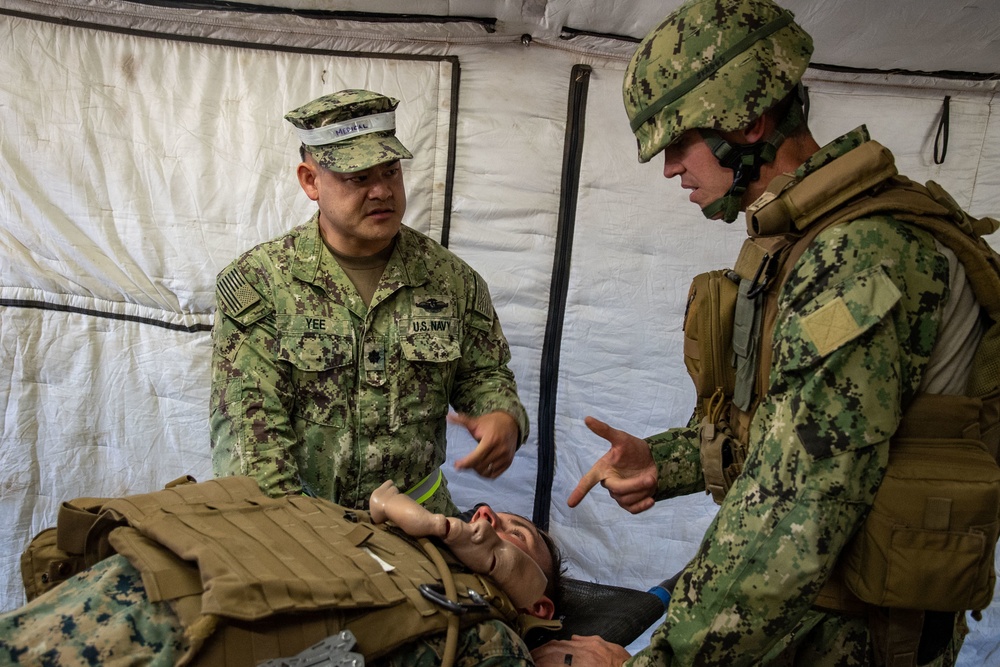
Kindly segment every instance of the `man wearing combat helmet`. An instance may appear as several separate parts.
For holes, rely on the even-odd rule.
[[[800,82],[813,51],[812,41],[787,12],[769,0],[691,0],[672,13],[640,43],[625,73],[624,101],[642,163],[663,154],[665,178],[677,178],[706,216],[731,222],[744,210],[749,235],[732,269],[698,276],[692,285],[685,322],[685,360],[698,392],[698,405],[690,425],[641,439],[588,416],[588,428],[611,444],[568,498],[575,507],[598,482],[628,512],[641,512],[663,499],[703,489],[721,505],[698,550],[679,578],[663,622],[636,656],[594,637],[550,643],[532,652],[539,666],[632,665],[953,665],[967,628],[965,612],[989,605],[996,531],[988,529],[968,567],[952,563],[946,540],[979,533],[957,527],[959,495],[930,493],[893,473],[903,463],[932,479],[962,450],[961,439],[975,433],[969,470],[981,470],[994,498],[983,502],[986,517],[997,510],[996,416],[998,383],[992,329],[965,273],[968,256],[938,230],[963,228],[963,242],[982,249],[993,221],[971,219],[935,183],[922,186],[897,175],[891,152],[871,140],[864,125],[820,148],[807,127]],[[911,540],[900,564],[885,546],[884,529],[903,524],[899,512],[919,512],[916,527],[887,541]],[[897,586],[885,572],[912,570],[905,585]]]
[[[213,468],[217,475],[249,475],[271,496],[304,493],[362,509],[370,493],[387,478],[435,513],[456,514],[441,468],[446,458],[446,418],[450,405],[459,413],[451,418],[466,427],[480,444],[455,464],[491,479],[503,474],[529,430],[509,365],[510,352],[484,280],[468,265],[432,239],[402,224],[406,203],[401,160],[413,157],[394,134],[397,100],[371,91],[351,89],[320,97],[286,114],[301,142],[297,182],[319,209],[309,221],[246,252],[220,273],[217,284],[218,311],[213,332],[211,427]]]

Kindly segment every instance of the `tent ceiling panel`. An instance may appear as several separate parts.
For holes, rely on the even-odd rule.
[[[783,0],[779,3],[793,11],[801,25],[814,36],[817,46],[814,61],[829,65],[877,70],[942,71],[973,72],[1000,75],[1000,4],[986,0],[912,0],[874,3],[869,0]],[[493,28],[499,36],[528,34],[537,39],[556,39],[567,29],[640,39],[665,16],[681,4],[681,0],[498,0],[483,2],[476,0],[422,0],[406,3],[406,16],[449,17],[478,17],[497,20]],[[400,4],[393,0],[342,0],[336,3],[337,10],[399,16]],[[253,0],[249,4],[328,13],[332,4],[321,0]]]

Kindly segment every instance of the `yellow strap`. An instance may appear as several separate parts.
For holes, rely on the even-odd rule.
[[[440,487],[443,478],[443,474],[440,468],[438,468],[405,493],[409,497],[419,504],[425,503]]]

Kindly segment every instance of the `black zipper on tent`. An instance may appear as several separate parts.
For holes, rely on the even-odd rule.
[[[556,452],[555,423],[560,351],[569,279],[584,137],[587,95],[592,68],[587,65],[575,65],[571,71],[564,149],[555,254],[549,296],[549,307],[541,358],[538,416],[538,457],[533,522],[543,530],[548,530]]]
[[[469,23],[480,25],[487,33],[495,33],[497,19],[492,17],[454,16],[445,16],[399,13],[364,12],[359,11],[311,9],[305,9],[221,0],[128,0],[133,4],[138,4],[163,7],[173,9],[197,9],[242,12],[274,15],[285,14],[315,19],[343,20],[372,23]]]
[[[452,62],[451,92],[447,156],[442,221],[442,228],[440,242],[446,249],[449,245],[450,230],[456,161],[457,133],[459,102],[460,76],[460,64],[456,56]]]
[[[971,72],[947,70],[929,71],[898,69],[861,68],[817,63],[810,63],[808,68],[823,71],[866,74],[917,76],[955,80],[984,81],[1000,80],[1000,73],[992,72]]]
[[[566,41],[572,40],[577,37],[593,37],[605,39],[609,39],[638,44],[642,39],[629,36],[612,33],[605,33],[576,29],[564,26],[561,30],[560,39]]]

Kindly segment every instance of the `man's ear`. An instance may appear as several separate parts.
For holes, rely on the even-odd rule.
[[[770,133],[770,115],[765,113],[760,116],[756,119],[742,132],[745,137],[745,143],[752,144],[762,140],[766,136]]]
[[[311,200],[316,201],[319,195],[317,183],[318,179],[318,165],[311,161],[303,161],[298,166],[296,172],[297,178],[302,189]]]
[[[554,604],[548,597],[543,596],[526,610],[527,613],[532,616],[544,619],[552,619],[554,615]]]

